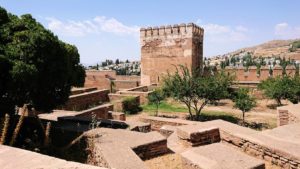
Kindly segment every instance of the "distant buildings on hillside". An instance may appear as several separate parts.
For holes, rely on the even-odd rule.
[[[106,70],[115,70],[118,76],[119,75],[140,75],[140,70],[141,72],[140,66],[140,62],[138,61],[130,61],[128,60],[124,61],[120,61],[119,59],[115,60],[117,61],[107,60],[98,64],[94,66],[90,66],[86,69]]]

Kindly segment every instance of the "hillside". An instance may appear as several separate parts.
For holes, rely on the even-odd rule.
[[[299,44],[300,39],[297,39],[293,40],[275,40],[264,43],[256,46],[239,49],[239,50],[226,54],[226,56],[230,55],[230,56],[246,52],[250,52],[255,57],[261,57],[259,56],[266,57],[279,56],[282,58],[284,57],[296,60],[300,60],[300,48]],[[293,50],[291,52],[291,48],[294,46]]]

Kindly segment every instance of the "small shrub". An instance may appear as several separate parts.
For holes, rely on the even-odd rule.
[[[142,109],[137,101],[135,97],[126,97],[123,101],[123,111],[127,114],[135,114],[141,111],[142,111]]]

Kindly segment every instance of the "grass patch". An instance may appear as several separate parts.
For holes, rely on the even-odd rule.
[[[220,119],[226,121],[236,124],[240,125],[242,120],[241,119],[238,115],[229,112],[217,111],[207,111],[203,110],[201,113],[200,121],[208,121]],[[188,116],[188,110],[185,106],[178,104],[169,103],[165,101],[164,101],[160,104],[158,112],[163,113],[168,113],[172,114],[168,117],[172,118],[176,118],[176,113],[186,113]],[[246,122],[245,126],[253,129],[260,130],[268,128],[272,128],[275,124],[250,122],[246,121]],[[152,116],[155,115],[156,109],[156,105],[154,104],[149,104],[145,105],[142,105],[143,111],[148,113],[148,114]]]
[[[178,105],[173,105],[168,103],[164,101],[159,105],[159,112],[162,112],[166,113],[171,112],[188,112],[188,109],[186,107]],[[142,105],[143,111],[146,112],[155,112],[156,110],[156,105],[154,104],[149,104],[145,105]]]
[[[234,115],[234,114],[226,112],[218,111],[202,111],[201,114],[201,121],[208,121],[213,120],[220,119],[234,123],[237,123],[239,120],[239,118]],[[188,109],[184,106],[167,103],[168,102],[163,101],[160,105],[159,108],[159,112],[164,113],[188,113]],[[156,110],[156,105],[152,104],[148,104],[142,106],[144,112],[148,112],[150,116],[151,115],[154,115],[154,113]]]

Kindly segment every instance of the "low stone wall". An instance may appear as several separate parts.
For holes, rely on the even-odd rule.
[[[113,105],[111,104],[105,104],[103,105],[97,106],[93,108],[82,111],[76,114],[75,117],[91,117],[92,114],[95,114],[97,118],[105,119],[109,119],[108,113],[109,111],[113,111]]]
[[[125,94],[117,94],[111,93],[109,94],[108,95],[110,102],[118,101],[119,100],[123,100],[125,98],[130,97],[134,97],[138,98],[139,101],[139,96],[135,95]]]
[[[75,95],[87,92],[89,92],[97,90],[97,88],[95,87],[91,87],[87,88],[73,88],[71,91],[71,95]]]
[[[143,160],[149,159],[153,157],[156,157],[160,155],[165,154],[169,151],[167,147],[167,140],[162,140],[154,142],[148,144],[142,145],[135,147],[132,148],[133,151]]]
[[[132,91],[119,91],[118,94],[125,95],[139,96],[140,100],[140,104],[147,104],[148,102],[148,98],[147,98],[150,93],[152,93],[152,91],[148,92],[144,92]]]
[[[124,110],[124,99],[128,98],[126,97],[131,97],[135,98],[135,102],[138,104],[140,104],[140,101],[139,96],[133,95],[121,95],[117,96],[115,95],[113,96],[115,100],[110,102],[114,105],[114,111],[116,111],[123,112]],[[119,99],[116,98],[121,98]]]
[[[126,121],[126,115],[124,113],[120,112],[115,112],[109,111],[108,114],[108,119],[118,120],[122,121]]]
[[[66,102],[64,106],[60,107],[60,109],[67,110],[76,110],[78,111],[86,109],[90,106],[92,105],[96,105],[100,103],[106,102],[110,101],[109,100],[108,96],[109,90],[104,89],[106,90],[98,90],[84,93],[70,96],[68,101]]]
[[[148,92],[149,90],[148,91],[148,86],[139,86],[137,87],[126,89],[126,91],[135,91],[144,92]]]
[[[151,129],[155,131],[160,131],[161,128],[166,125],[173,126],[179,126],[183,125],[194,124],[194,122],[185,120],[176,119],[172,119],[157,117],[141,117],[140,116],[139,121],[146,123],[150,123],[151,125]]]
[[[199,130],[197,132],[186,135],[185,132],[181,132],[181,130],[177,130],[177,134],[179,138],[183,141],[183,143],[189,146],[196,146],[203,145],[220,142],[220,137],[219,128],[213,127],[212,128],[208,128]]]
[[[294,157],[290,154],[268,147],[270,146],[265,146],[261,144],[255,143],[255,142],[248,139],[243,138],[236,135],[234,135],[224,131],[220,131],[221,135],[221,139],[223,143],[227,143],[236,147],[248,154],[259,158],[272,163],[281,167],[282,168],[288,168],[286,169],[293,168],[300,168],[300,163],[299,159]]]
[[[117,90],[122,90],[126,89],[133,88],[140,86],[140,81],[123,80],[114,80],[115,87],[113,87]]]

